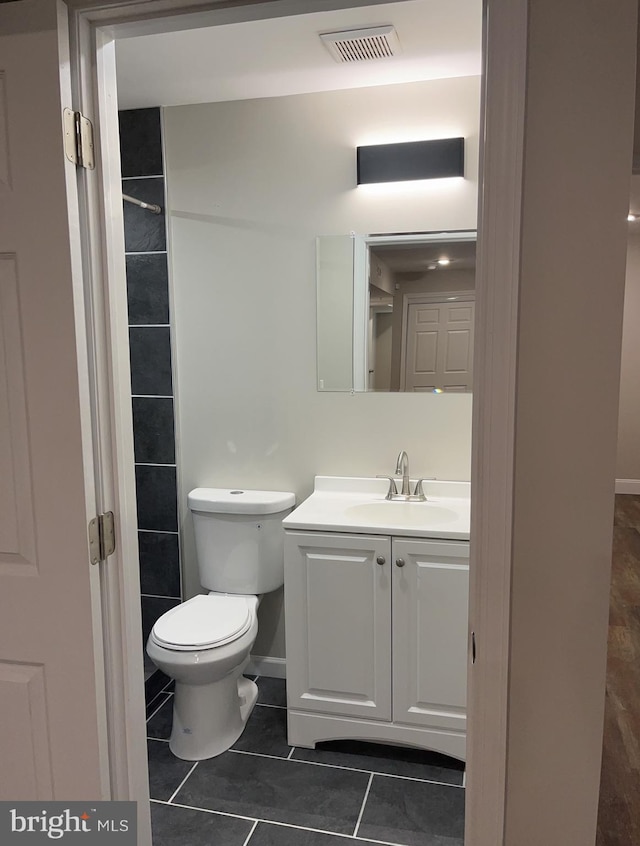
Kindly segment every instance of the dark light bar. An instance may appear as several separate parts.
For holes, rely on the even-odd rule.
[[[357,184],[364,184],[455,177],[464,176],[464,137],[363,146],[357,148]]]

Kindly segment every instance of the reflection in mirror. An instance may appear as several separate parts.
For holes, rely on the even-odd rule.
[[[368,236],[335,236],[318,239],[318,389],[325,390],[436,392],[471,392],[474,325],[476,232],[465,231],[450,233],[421,233]]]

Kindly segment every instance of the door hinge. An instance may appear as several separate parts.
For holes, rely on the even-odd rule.
[[[88,529],[90,560],[91,564],[97,564],[115,552],[115,531],[114,516],[113,512],[109,511],[92,519],[89,523]]]
[[[65,152],[67,159],[78,166],[91,170],[95,168],[93,127],[91,121],[80,113],[65,107],[63,114]]]

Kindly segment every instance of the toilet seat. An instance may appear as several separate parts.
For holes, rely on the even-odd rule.
[[[151,638],[156,644],[172,650],[193,651],[218,647],[235,641],[248,631],[252,623],[252,598],[255,604],[255,597],[219,594],[210,594],[196,596],[162,615],[156,622],[151,633]]]

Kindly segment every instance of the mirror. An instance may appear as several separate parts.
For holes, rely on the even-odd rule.
[[[476,231],[378,235],[321,236],[317,240],[317,378],[319,391],[471,392],[475,297]]]

